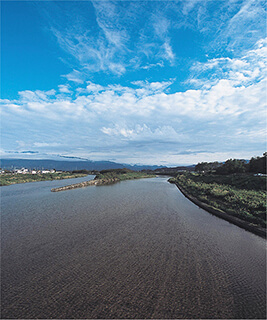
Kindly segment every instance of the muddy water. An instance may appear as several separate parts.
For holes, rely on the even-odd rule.
[[[265,298],[266,286],[265,269],[266,265],[265,240],[213,216],[194,205],[181,194],[175,185],[167,184],[167,178],[157,178],[123,182],[108,186],[90,187],[57,193],[50,192],[50,188],[65,185],[67,181],[40,182],[2,187],[1,204],[2,208],[1,227],[2,246],[1,250],[2,266],[2,318],[24,319],[51,318],[63,319],[108,318],[184,318],[246,318],[266,318]]]

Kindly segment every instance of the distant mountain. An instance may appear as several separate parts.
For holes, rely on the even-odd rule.
[[[134,166],[126,164],[122,164],[108,161],[80,161],[82,160],[76,161],[70,161],[50,160],[46,159],[42,160],[18,159],[0,159],[0,167],[4,169],[26,168],[31,169],[53,169],[66,171],[87,169],[85,170],[98,170],[96,171],[107,169],[111,169],[126,168],[137,171],[142,170],[153,170],[158,169],[163,167],[159,166],[155,166],[135,165]]]

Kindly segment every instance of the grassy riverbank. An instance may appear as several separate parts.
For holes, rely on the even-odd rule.
[[[198,200],[216,209],[218,209],[228,214],[260,227],[266,227],[266,177],[255,176],[248,174],[218,175],[208,175],[192,173],[184,173],[182,174],[178,174],[176,178],[172,178],[168,181],[175,183],[183,188],[185,192],[194,197]]]
[[[62,172],[64,173],[55,173],[35,174],[2,174],[0,177],[0,186],[5,186],[13,184],[23,183],[41,181],[55,180],[59,180],[66,179],[84,177],[88,175],[86,174],[81,174],[66,172]]]
[[[129,169],[113,169],[109,170],[104,170],[100,171],[100,173],[96,175],[95,180],[101,180],[99,179],[106,180],[111,180],[115,179],[117,181],[129,180],[136,179],[148,178],[155,177],[155,175],[148,174],[143,172],[135,171],[133,171]]]

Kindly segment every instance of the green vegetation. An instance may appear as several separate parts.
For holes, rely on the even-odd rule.
[[[204,162],[198,163],[195,167],[195,171],[199,172],[214,173],[224,175],[224,174],[243,173],[257,173],[266,174],[267,153],[265,152],[262,157],[251,158],[249,162],[245,160],[235,159],[228,159],[225,163],[213,162],[208,162],[210,163]]]
[[[135,179],[148,178],[155,177],[155,175],[148,174],[143,172],[133,171],[129,169],[112,169],[108,170],[104,170],[100,171],[100,173],[96,175],[95,180],[101,180],[99,179],[114,181],[119,181]]]
[[[183,174],[178,174],[176,178],[171,178],[169,181],[180,186],[190,195],[191,195],[200,201],[209,205],[215,208],[253,224],[257,226],[266,227],[266,177],[260,176],[253,176],[253,174],[243,174],[221,175],[190,173],[181,173]]]
[[[218,168],[223,164],[221,163],[220,163],[216,161],[217,162],[204,162],[198,163],[195,167],[195,171],[200,172],[215,172],[217,168]]]
[[[35,174],[1,174],[0,179],[0,186],[4,186],[14,184],[22,183],[39,181],[56,180],[66,179],[73,178],[83,177],[87,175],[88,174],[79,174],[75,173],[75,174],[68,172],[65,172],[61,173],[55,173]]]

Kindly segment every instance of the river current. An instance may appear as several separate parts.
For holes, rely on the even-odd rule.
[[[254,319],[266,317],[266,247],[265,240],[257,236],[212,215],[199,208],[183,196],[175,185],[168,183],[166,177],[126,181],[106,186],[94,186],[55,193],[49,192],[52,188],[83,181],[93,177],[67,180],[38,182],[1,187],[1,319],[86,319],[107,318],[202,319]]]

